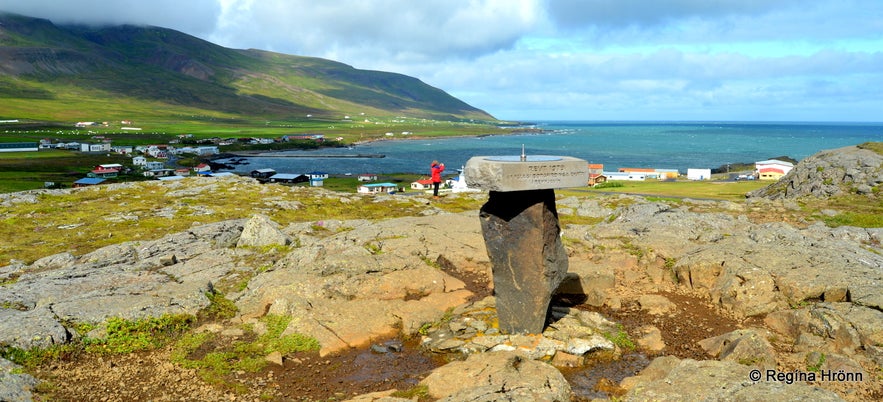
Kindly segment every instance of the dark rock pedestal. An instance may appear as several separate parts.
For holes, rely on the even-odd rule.
[[[490,191],[489,201],[479,210],[482,230],[493,271],[494,288],[500,329],[505,334],[525,333],[538,334],[543,332],[549,312],[551,296],[566,274],[568,266],[567,255],[560,238],[560,229],[555,203],[554,189],[544,189],[504,192]]]
[[[588,180],[588,162],[568,156],[526,155],[522,149],[522,156],[478,156],[470,158],[465,166],[464,175],[468,186],[489,191],[489,199],[480,212],[481,225],[492,269],[500,331],[510,334],[542,334],[549,312],[551,296],[566,275],[568,267],[567,255],[560,238],[560,229],[555,203],[554,189],[585,186]]]

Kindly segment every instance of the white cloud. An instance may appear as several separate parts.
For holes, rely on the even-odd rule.
[[[380,0],[368,2],[360,0],[323,1],[301,0],[227,0],[219,29],[213,36],[233,47],[251,47],[312,56],[375,60],[384,58],[400,62],[438,61],[458,57],[471,57],[511,46],[536,23],[537,5],[531,1],[510,1],[504,0],[451,2],[447,0],[426,0],[419,2],[407,0]]]
[[[228,47],[251,48],[332,59],[358,67],[410,74],[498,117],[508,119],[743,119],[878,120],[883,95],[877,91],[883,80],[883,4],[877,0],[443,0],[201,0],[179,1],[67,0],[0,0],[0,9],[46,18],[56,22],[149,24],[180,30]]]
[[[204,35],[214,30],[220,11],[220,7],[217,0],[152,0],[148,1],[138,0],[78,0],[74,1],[42,0],[0,0],[0,10],[25,15],[49,19],[57,24],[80,24],[95,25],[118,24],[150,25],[166,27],[195,35]]]

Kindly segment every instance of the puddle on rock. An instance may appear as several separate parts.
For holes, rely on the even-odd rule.
[[[623,354],[618,360],[608,360],[591,363],[588,367],[568,368],[558,368],[571,386],[575,401],[588,401],[596,398],[608,399],[621,395],[615,395],[620,381],[625,378],[635,375],[649,365],[650,360],[646,355],[639,353]]]

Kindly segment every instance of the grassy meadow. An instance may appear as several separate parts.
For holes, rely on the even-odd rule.
[[[665,197],[726,200],[735,201],[744,200],[746,193],[763,187],[771,183],[757,180],[747,181],[691,181],[687,180],[671,181],[645,180],[647,181],[623,181],[611,182],[607,185],[601,185],[588,189],[589,192],[609,193],[642,194],[659,197]]]

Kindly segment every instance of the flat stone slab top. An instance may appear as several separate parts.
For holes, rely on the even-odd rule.
[[[589,173],[587,161],[578,158],[563,156],[530,155],[526,156],[476,156],[469,159],[465,165],[464,174],[468,186],[485,190],[502,192],[580,187],[587,186]]]

